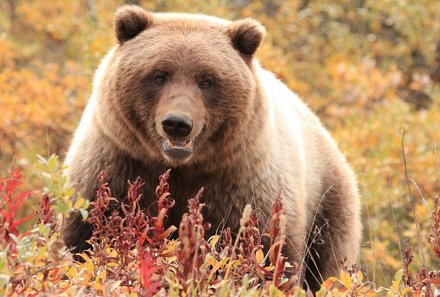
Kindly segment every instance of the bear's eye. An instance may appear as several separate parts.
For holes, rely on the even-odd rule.
[[[158,73],[154,78],[156,84],[159,85],[164,85],[167,81],[168,75],[165,73]]]
[[[200,88],[205,89],[209,88],[210,86],[211,88],[212,83],[212,79],[208,78],[209,79],[205,79],[200,82]]]

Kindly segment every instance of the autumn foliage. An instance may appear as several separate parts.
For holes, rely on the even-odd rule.
[[[0,254],[0,294],[11,296],[65,295],[116,296],[124,295],[143,296],[300,296],[311,295],[298,286],[299,263],[290,263],[283,255],[285,221],[281,196],[275,198],[272,207],[271,219],[267,227],[267,234],[260,234],[258,220],[248,204],[243,211],[238,234],[231,234],[229,227],[207,239],[204,233],[211,225],[203,219],[202,211],[204,206],[200,201],[202,190],[193,198],[188,200],[188,210],[184,215],[178,228],[167,225],[167,213],[176,204],[170,195],[168,181],[170,170],[161,176],[156,191],[156,200],[146,212],[139,207],[139,201],[144,198],[138,193],[143,184],[140,179],[130,182],[127,196],[122,199],[113,198],[104,171],[97,177],[99,184],[95,200],[90,203],[87,220],[92,226],[90,249],[72,256],[59,239],[60,226],[55,218],[59,215],[68,215],[71,210],[57,213],[56,199],[67,199],[47,191],[42,195],[40,207],[36,212],[38,219],[33,229],[19,231],[18,227],[30,217],[16,220],[16,212],[30,196],[30,192],[20,192],[21,177],[18,170],[12,170],[8,178],[0,180],[0,223],[0,246],[2,250]],[[365,280],[364,275],[357,267],[346,267],[339,275],[324,281],[317,296],[380,296],[383,292],[390,296],[404,296],[409,294],[420,296],[435,296],[435,290],[440,284],[440,274],[422,267],[415,276],[409,269],[413,256],[409,249],[404,256],[404,268],[398,271],[390,288],[377,287],[372,283]],[[436,208],[433,217],[432,238],[438,238],[440,234],[434,226],[438,224]],[[270,246],[266,252],[261,243],[264,237],[269,237]],[[56,162],[55,156],[45,163]],[[436,242],[432,241],[433,249],[437,248]],[[179,233],[172,240],[174,232]]]
[[[262,280],[272,276],[274,285],[290,286],[295,280],[290,278],[284,283],[284,270],[295,270],[297,266],[287,267],[280,251],[284,238],[273,239],[272,259],[278,268],[268,274],[260,264],[262,239],[257,233],[255,219],[249,219],[238,238],[224,230],[214,247],[223,249],[222,254],[243,264],[239,273],[230,260],[226,263],[212,261],[208,276],[193,267],[206,267],[201,255],[210,255],[215,239],[202,239],[206,221],[194,234],[185,229],[173,231],[161,217],[174,202],[163,196],[162,213],[141,213],[130,199],[138,198],[127,192],[125,211],[114,212],[114,219],[128,230],[149,230],[135,235],[146,245],[156,243],[166,250],[132,256],[131,235],[123,232],[119,242],[109,238],[114,253],[129,253],[115,260],[121,268],[95,272],[95,264],[105,268],[113,262],[86,254],[92,262],[83,271],[89,278],[80,275],[81,271],[62,247],[58,232],[60,216],[78,208],[93,224],[100,224],[88,212],[88,201],[80,197],[74,202],[69,199],[75,192],[62,175],[62,165],[53,158],[38,161],[37,155],[64,155],[90,92],[93,74],[100,60],[115,42],[112,21],[114,11],[125,2],[136,2],[153,11],[181,11],[214,15],[230,19],[249,17],[257,19],[266,27],[268,33],[257,55],[263,66],[273,72],[304,99],[329,129],[357,174],[361,194],[364,229],[360,271],[341,275],[337,280],[329,280],[323,284],[328,290],[346,287],[361,292],[382,286],[399,293],[403,286],[416,290],[426,284],[434,285],[429,274],[419,270],[433,271],[439,268],[439,193],[440,93],[440,0],[407,1],[293,0],[270,0],[154,1],[90,0],[78,1],[0,0],[0,174],[2,176],[0,229],[3,242],[0,252],[0,270],[0,284],[11,293],[25,283],[36,290],[56,295],[66,288],[92,287],[89,282],[102,285],[101,293],[123,284],[103,281],[119,275],[124,283],[136,278],[152,289],[162,286],[154,276],[161,275],[162,259],[185,259],[185,255],[172,255],[174,241],[151,240],[167,230],[185,247],[180,235],[197,243],[197,248],[187,250],[198,261],[180,271],[171,260],[166,281],[190,290],[192,278],[203,284],[213,284],[230,264],[227,280],[250,287],[258,283],[261,289],[269,283]],[[139,275],[127,275],[131,261],[136,256],[144,268]],[[187,223],[198,227],[200,218],[188,212]],[[133,211],[146,220],[141,222],[124,215]],[[100,201],[109,204],[111,214],[118,204],[112,199]],[[411,281],[403,285],[400,275],[412,274]],[[412,250],[411,265],[406,264],[406,250]],[[39,204],[44,205],[38,215],[29,216]],[[21,180],[18,171],[10,170],[11,164],[27,177]],[[132,188],[141,187],[141,181],[133,181]],[[402,153],[406,154],[406,175],[404,170]],[[111,198],[110,184],[103,194]],[[245,278],[254,268],[256,277]],[[15,191],[20,180],[22,194]],[[30,189],[45,189],[31,195]],[[99,204],[89,209],[99,213]],[[402,132],[406,131],[402,147]],[[94,232],[107,232],[98,228]],[[21,279],[25,274],[33,277]],[[90,244],[105,244],[99,241]]]

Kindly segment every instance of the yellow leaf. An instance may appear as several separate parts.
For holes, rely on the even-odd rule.
[[[362,283],[363,281],[363,275],[361,271],[357,271],[356,275],[357,277],[357,281],[358,279],[359,283]]]
[[[173,252],[176,248],[176,240],[171,240],[167,245],[165,251],[164,249],[163,254],[167,254]]]
[[[408,294],[409,297],[411,295],[407,293],[411,293],[410,292],[412,291],[412,288],[407,287],[403,289],[400,293],[401,296],[406,296],[406,294]]]
[[[338,282],[338,279],[334,277],[331,277],[324,281],[324,284],[323,282],[322,286],[326,291],[330,291],[332,289],[333,285],[337,280]]]
[[[269,288],[269,296],[272,297],[282,297],[286,295],[281,291],[272,283]]]
[[[74,279],[79,277],[78,272],[76,268],[77,267],[73,267],[73,265],[66,273],[66,274],[69,278],[73,278]]]
[[[210,282],[216,272],[223,266],[228,262],[229,258],[225,258],[215,264],[211,270],[210,274],[208,278],[208,283]]]
[[[259,248],[256,252],[256,262],[259,264],[263,264],[264,262],[264,254],[262,250],[260,249]]]
[[[77,199],[74,205],[74,208],[79,208],[84,204],[85,200],[85,199],[81,197]]]
[[[68,188],[65,192],[65,194],[64,192],[65,196],[73,196],[75,193],[73,186],[72,188]]]
[[[102,271],[98,273],[97,277],[96,277],[94,282],[93,287],[96,291],[102,291],[104,290],[103,283],[105,282],[106,278],[106,271]]]
[[[325,297],[326,292],[327,292],[324,286],[322,286],[320,290],[316,292],[315,296],[318,297]]]
[[[115,267],[120,266],[120,264],[115,262],[111,262],[107,263],[107,266],[111,267]]]
[[[208,255],[207,259],[207,263],[210,265],[214,267],[218,262],[215,258],[210,255]]]
[[[401,269],[396,272],[395,277],[392,283],[391,289],[393,292],[397,292],[399,286],[403,276],[403,269]]]
[[[211,236],[208,240],[209,245],[210,243],[211,248],[215,248],[216,245],[220,238],[220,236],[218,235],[213,235],[215,236]]]
[[[348,289],[352,289],[352,280],[350,276],[347,272],[343,271],[341,271],[340,274],[340,279],[343,285]]]
[[[112,292],[118,288],[120,286],[121,282],[122,281],[116,281],[114,282],[113,282],[111,286],[109,291]]]

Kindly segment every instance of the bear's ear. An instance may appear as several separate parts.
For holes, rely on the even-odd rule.
[[[116,36],[120,44],[133,38],[153,24],[153,15],[142,8],[138,6],[132,5],[128,5],[118,9],[115,15],[114,22]]]
[[[258,22],[252,19],[243,19],[231,23],[228,28],[227,31],[232,41],[234,48],[244,55],[251,56],[254,54],[260,45],[265,35],[265,28]]]

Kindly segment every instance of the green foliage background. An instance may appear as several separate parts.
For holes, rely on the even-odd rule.
[[[208,14],[231,19],[250,17],[257,19],[267,27],[268,35],[257,55],[263,65],[275,73],[303,98],[329,128],[357,173],[362,195],[364,230],[361,263],[370,280],[389,286],[395,271],[402,266],[401,255],[404,248],[414,248],[417,264],[433,269],[440,264],[434,257],[428,242],[433,201],[439,191],[440,157],[437,146],[440,142],[440,0],[389,0],[385,1],[365,0],[311,0],[267,1],[230,0],[188,1],[163,0],[159,1],[134,1],[153,11],[177,11]],[[22,168],[27,176],[33,176],[32,166],[37,154],[48,155],[54,153],[64,156],[73,132],[90,93],[93,74],[102,57],[115,42],[112,26],[113,13],[124,1],[85,0],[81,1],[3,0],[0,5],[0,172],[4,177],[14,158],[16,167]],[[410,188],[413,193],[414,203],[410,200],[402,160],[402,129],[406,129],[405,144]],[[37,178],[30,178],[27,188],[37,189],[42,186]],[[421,228],[417,233],[416,220]]]

